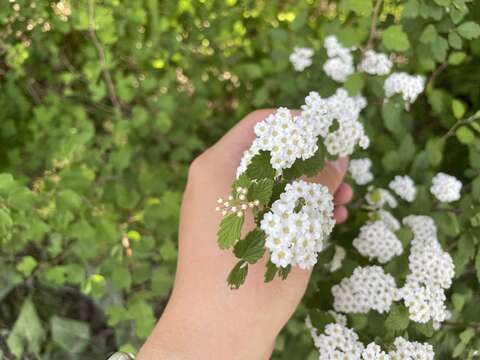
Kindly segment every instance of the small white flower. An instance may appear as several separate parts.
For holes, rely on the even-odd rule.
[[[384,84],[385,96],[388,98],[396,94],[401,94],[404,100],[410,103],[414,103],[419,95],[424,91],[425,82],[425,78],[419,75],[413,76],[403,72],[391,74],[386,80]]]
[[[417,193],[416,187],[413,181],[408,175],[402,176],[397,175],[389,184],[389,188],[396,193],[399,197],[408,202],[413,202],[416,196],[416,191]]]
[[[447,203],[456,201],[460,199],[461,195],[462,183],[456,178],[450,175],[440,172],[432,178],[432,184],[430,188],[430,192],[441,202]]]
[[[362,255],[367,257],[370,259],[377,259],[381,264],[388,262],[394,257],[403,254],[403,249],[402,244],[391,230],[386,225],[383,221],[375,221],[364,225],[361,227],[359,235],[353,241],[353,245]]]
[[[261,221],[260,227],[266,234],[266,247],[271,253],[271,261],[279,267],[285,267],[289,265],[297,266],[303,269],[311,269],[317,261],[317,253],[324,249],[326,240],[334,226],[333,211],[333,199],[327,188],[323,185],[297,180],[286,186],[279,199],[272,204],[271,211],[267,212]],[[296,209],[298,203],[301,198],[304,204],[300,209]]]
[[[368,267],[357,267],[349,278],[345,278],[338,284],[332,287],[332,293],[334,297],[334,307],[335,311],[346,313],[367,313],[371,310],[375,310],[381,313],[388,312],[393,302],[398,300],[398,290],[394,278],[390,275],[385,273],[382,267],[376,266]]]
[[[293,66],[296,71],[302,72],[306,68],[312,66],[312,58],[314,54],[314,49],[307,47],[295,47],[293,52],[290,54],[289,59]]]
[[[373,175],[370,170],[372,163],[369,158],[364,158],[360,159],[354,159],[350,161],[349,166],[349,172],[356,184],[360,185],[364,185],[368,183],[373,180]]]
[[[372,50],[367,50],[365,53],[361,63],[359,64],[358,69],[369,74],[376,75],[385,75],[389,74],[392,68],[393,64],[386,54],[376,52]]]

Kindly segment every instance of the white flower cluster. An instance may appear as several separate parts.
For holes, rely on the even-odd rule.
[[[434,176],[432,180],[432,184],[430,188],[430,192],[441,202],[447,203],[456,201],[460,199],[461,194],[462,184],[459,180],[452,176],[441,172]]]
[[[390,230],[394,232],[400,229],[401,225],[400,223],[390,212],[383,209],[381,209],[375,214],[377,214],[379,218]]]
[[[301,72],[308,67],[312,65],[312,58],[314,54],[314,49],[307,47],[294,47],[294,51],[290,54],[289,59],[291,63],[296,71]]]
[[[337,82],[345,82],[348,76],[354,73],[353,57],[351,53],[351,49],[346,48],[341,45],[338,40],[335,36],[331,35],[326,37],[324,43],[324,47],[326,48],[329,59],[324,63],[323,69],[327,75]]]
[[[419,94],[424,91],[425,82],[425,78],[419,75],[415,76],[402,72],[398,72],[392,74],[385,80],[384,87],[386,97],[388,98],[396,94],[402,94],[403,99],[408,102],[411,103],[415,102]]]
[[[334,297],[334,310],[345,313],[366,313],[372,309],[382,313],[386,312],[390,309],[392,302],[398,300],[398,290],[394,278],[390,275],[385,273],[382,267],[378,266],[371,266],[367,267],[357,267],[349,278],[345,278],[338,284],[332,287],[332,293]]]
[[[352,153],[356,145],[366,149],[369,144],[369,139],[365,134],[363,126],[358,120],[360,112],[366,105],[366,101],[362,96],[350,97],[344,89],[338,89],[335,94],[328,98],[321,98],[319,94],[311,91],[306,98],[300,116],[294,116],[287,108],[280,108],[273,114],[256,124],[254,130],[256,137],[250,148],[244,153],[237,171],[237,177],[245,172],[252,159],[262,151],[270,152],[272,166],[279,176],[284,169],[290,168],[297,159],[307,159],[313,156],[318,148],[317,141],[319,136],[323,138],[328,152],[332,155],[345,156]],[[334,122],[338,124],[337,128],[329,133],[329,130]]]
[[[319,345],[319,336],[317,328],[313,326],[311,319],[309,315],[305,318],[305,324],[307,328],[310,332],[312,338],[317,348]],[[331,310],[327,313],[333,317],[335,323],[343,326],[347,326],[347,319],[345,315],[337,313],[337,312]]]
[[[411,342],[401,337],[397,337],[394,341],[395,350],[389,352],[388,354],[391,360],[434,360],[435,354],[431,345],[427,343],[421,343],[414,341]]]
[[[317,253],[324,249],[326,239],[331,232],[335,223],[333,217],[333,199],[327,188],[322,185],[298,180],[287,185],[280,198],[273,203],[270,211],[265,214],[261,222],[261,228],[266,234],[266,247],[271,253],[271,261],[278,267],[285,267],[289,265],[298,266],[303,269],[311,269],[317,261]]]
[[[309,316],[306,320],[306,325],[310,331],[315,345],[319,351],[319,360],[424,360],[433,360],[435,355],[433,348],[430,344],[413,341],[409,341],[401,337],[395,337],[392,348],[388,353],[382,350],[380,346],[373,342],[369,344],[365,347],[359,340],[357,333],[346,326],[346,320],[337,319],[338,314],[331,312],[337,322],[326,325],[324,333],[319,335],[316,328],[313,327]]]
[[[416,187],[412,179],[407,175],[403,176],[397,175],[389,184],[389,188],[401,198],[408,202],[413,202],[415,199],[417,191]]]
[[[386,75],[390,73],[393,65],[392,61],[388,58],[386,54],[378,53],[373,50],[367,50],[364,54],[362,61],[357,68],[361,71],[373,75]]]
[[[367,158],[363,158],[359,159],[354,159],[350,161],[348,170],[352,178],[356,184],[361,185],[365,185],[373,180],[373,175],[370,169],[372,165],[371,159]]]
[[[370,142],[365,133],[363,125],[358,120],[360,112],[365,108],[367,104],[365,98],[361,96],[350,97],[345,89],[338,89],[335,94],[327,99],[328,110],[325,117],[321,120],[323,124],[317,128],[329,129],[334,123],[337,125],[336,129],[328,133],[324,137],[324,143],[329,154],[336,156],[346,156],[352,154],[356,145],[364,149],[368,147]],[[320,99],[311,93],[309,96],[314,96],[310,99],[310,106],[308,106],[309,102],[306,101],[306,106],[302,108],[302,116],[311,117],[307,115],[312,109],[311,104],[317,104],[323,109]]]
[[[437,239],[437,231],[434,222],[430,217],[424,216],[411,215],[403,219],[403,223],[411,228],[414,236],[409,257],[409,267],[410,273],[407,277],[405,285],[400,291],[401,296],[409,310],[409,314],[411,319],[416,322],[425,323],[431,320],[435,322],[442,322],[449,317],[449,313],[446,309],[445,302],[446,301],[445,290],[451,286],[454,275],[454,266],[452,258],[447,252],[443,251]]]
[[[222,216],[225,216],[231,213],[235,214],[239,217],[243,217],[244,211],[250,208],[258,207],[260,204],[259,200],[247,201],[248,189],[241,187],[237,187],[237,197],[230,195],[227,200],[220,198],[217,200],[218,206],[214,209],[218,212],[221,212]]]
[[[394,196],[387,190],[382,188],[376,188],[372,186],[368,188],[368,192],[365,197],[365,199],[370,206],[376,209],[383,208],[386,204],[391,208],[396,208],[398,205],[398,203]]]
[[[280,175],[282,170],[291,167],[296,160],[301,158],[306,159],[314,155],[317,149],[316,138],[312,132],[311,125],[308,124],[300,117],[292,115],[291,111],[286,108],[279,108],[275,113],[271,114],[264,120],[256,124],[254,130],[256,137],[248,151],[244,152],[239,168],[237,170],[237,177],[245,171],[253,158],[262,151],[269,151],[271,156],[271,165]]]
[[[360,254],[371,259],[369,260],[376,259],[383,264],[388,262],[394,257],[403,254],[403,249],[402,244],[396,236],[383,221],[379,220],[379,221],[370,222],[363,225],[360,229],[360,233],[353,241],[353,246],[358,250]]]
[[[315,342],[316,347],[319,349],[319,360],[350,359],[360,359],[364,348],[363,344],[359,340],[358,335],[352,330],[343,325],[334,323],[326,325],[324,333],[318,336]]]

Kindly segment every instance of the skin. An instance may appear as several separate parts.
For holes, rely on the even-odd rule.
[[[253,126],[275,110],[267,109],[253,112],[247,116],[214,145],[193,161],[190,168],[187,185],[182,204],[179,233],[179,252],[175,283],[168,305],[152,333],[137,356],[137,360],[154,360],[158,359],[175,360],[224,359],[241,360],[268,359],[271,355],[275,338],[294,312],[305,293],[311,272],[294,267],[286,280],[276,279],[269,283],[264,283],[266,257],[250,268],[245,284],[237,290],[230,290],[226,283],[226,276],[237,261],[230,251],[220,250],[216,244],[217,231],[222,216],[214,211],[218,197],[228,197],[235,173],[243,153],[251,144],[255,137]],[[323,171],[309,181],[325,184],[333,195],[336,206],[334,214],[337,224],[345,221],[348,214],[344,205],[352,199],[352,189],[342,182],[348,166],[347,158],[341,158],[335,163],[327,163]],[[245,234],[255,227],[251,214],[247,214],[243,230]]]

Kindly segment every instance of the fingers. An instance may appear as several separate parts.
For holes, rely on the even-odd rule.
[[[346,183],[342,183],[337,190],[334,196],[334,204],[337,205],[342,205],[346,204],[351,201],[351,200],[353,196],[353,191],[351,187],[351,186]]]
[[[339,206],[334,209],[334,218],[337,224],[345,222],[348,217],[348,211],[345,206]]]
[[[322,184],[328,187],[328,188],[332,194],[336,193],[342,183],[348,168],[348,157],[339,157],[335,162],[327,161],[324,168],[320,173],[313,177],[306,180]]]

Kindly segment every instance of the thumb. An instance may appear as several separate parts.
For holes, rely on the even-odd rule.
[[[341,157],[334,161],[326,161],[324,168],[320,173],[313,177],[305,179],[308,181],[318,183],[327,186],[327,187],[333,196],[342,183],[348,169],[348,164],[349,162],[347,157]]]

